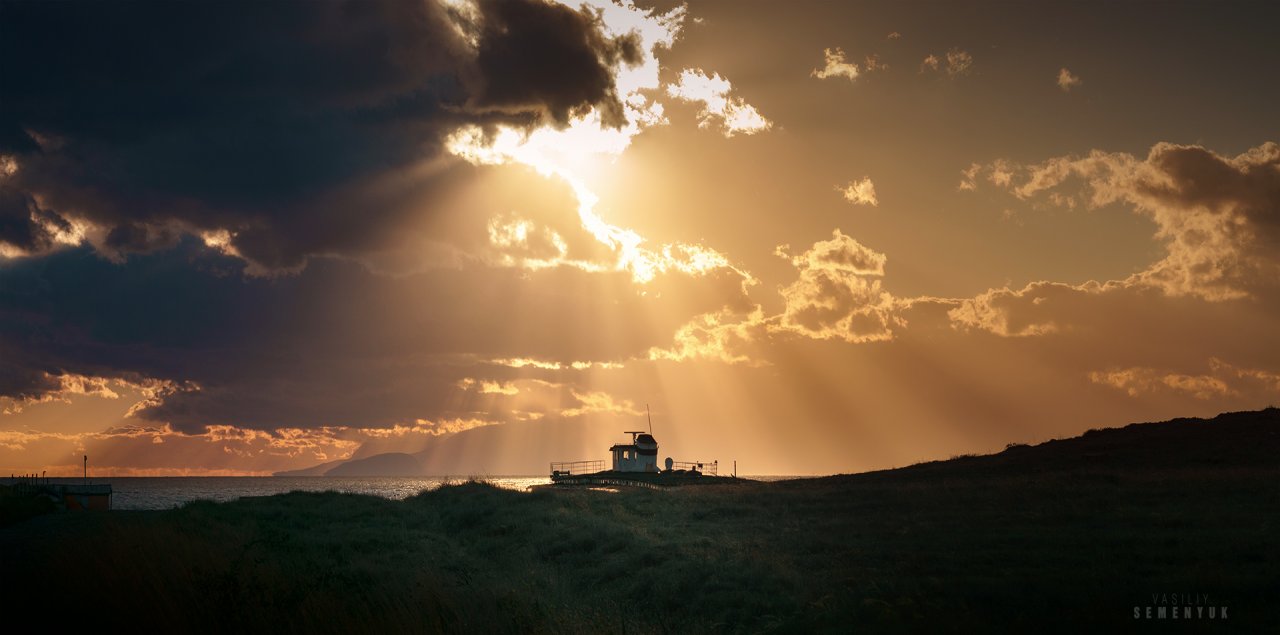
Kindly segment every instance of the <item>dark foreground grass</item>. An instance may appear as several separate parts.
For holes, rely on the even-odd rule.
[[[56,616],[60,624],[92,614],[91,624],[118,622],[136,631],[667,633],[671,632],[1086,632],[1143,631],[1280,632],[1280,480],[1280,413],[1265,410],[1244,422],[1254,442],[1234,454],[1230,444],[1162,441],[1169,451],[1147,454],[1151,435],[1112,430],[1075,440],[887,472],[782,483],[611,493],[584,491],[513,492],[474,482],[451,486],[398,502],[356,495],[296,493],[224,504],[195,503],[173,511],[48,515],[0,531],[5,613]],[[1135,621],[1133,608],[1159,604],[1152,594],[1207,594],[1209,604],[1228,607],[1228,620]],[[1221,421],[1194,434],[1220,432],[1233,423]]]

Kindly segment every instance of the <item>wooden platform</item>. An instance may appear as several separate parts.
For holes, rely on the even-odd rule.
[[[684,471],[654,472],[623,472],[608,470],[587,474],[555,474],[551,476],[552,484],[545,487],[634,487],[654,489],[662,489],[671,487],[705,485],[718,485],[748,482],[748,480],[734,477],[724,477]]]

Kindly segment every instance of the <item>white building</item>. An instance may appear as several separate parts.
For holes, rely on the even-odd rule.
[[[630,444],[615,444],[610,449],[612,456],[612,470],[619,472],[658,472],[657,458],[658,446],[653,436],[649,433],[633,431],[623,432],[632,435],[632,440]]]

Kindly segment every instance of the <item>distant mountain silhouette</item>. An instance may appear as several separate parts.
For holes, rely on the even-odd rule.
[[[301,469],[276,472],[272,476],[290,477],[305,476],[324,476],[328,471],[350,461],[345,459],[341,459],[332,461]]]
[[[562,422],[513,422],[508,424],[474,428],[455,434],[431,436],[420,451],[412,444],[405,444],[410,451],[380,452],[363,456],[358,451],[353,459],[285,472],[277,472],[277,476],[321,475],[343,464],[372,459],[389,454],[409,454],[417,459],[420,467],[406,476],[430,475],[435,476],[453,475],[463,477],[503,474],[531,474],[546,473],[550,461],[579,457],[574,445],[583,436],[578,424]],[[608,446],[603,440],[596,446],[602,455]],[[505,472],[494,472],[493,464],[504,466]]]
[[[384,453],[365,458],[345,462],[325,472],[325,476],[420,476],[423,472],[421,463],[412,455],[401,453]]]

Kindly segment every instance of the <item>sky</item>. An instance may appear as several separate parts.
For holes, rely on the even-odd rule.
[[[738,463],[740,474],[828,474],[882,469],[1076,435],[1089,429],[1280,404],[1280,94],[1272,9],[1263,2],[673,2],[500,0],[273,2],[38,2],[0,1],[0,473],[78,474],[85,453],[95,473],[110,475],[258,475],[386,452],[416,452],[430,475],[542,474],[550,461],[601,459],[626,430],[652,429],[663,458]]]

